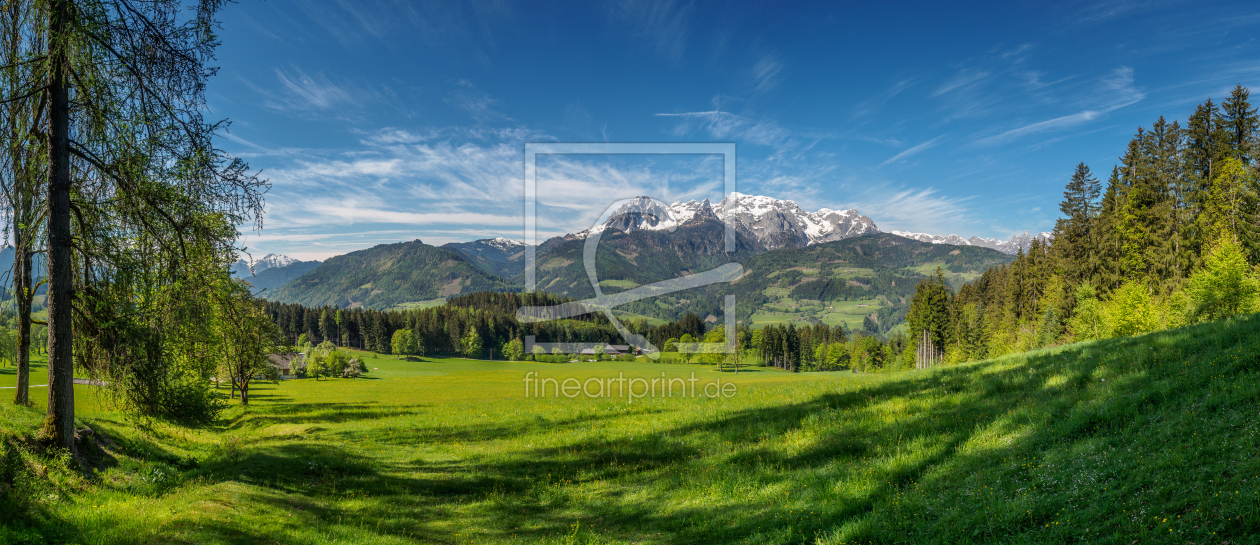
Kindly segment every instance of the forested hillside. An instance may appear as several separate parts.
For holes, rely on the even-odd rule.
[[[416,241],[382,245],[330,258],[322,264],[269,294],[268,299],[312,306],[360,307],[383,309],[402,304],[435,299],[486,290],[499,291],[517,289],[506,281],[485,272],[469,263],[457,252],[432,246]]]
[[[990,266],[1010,262],[1011,256],[988,248],[925,243],[889,234],[873,234],[834,242],[764,253],[749,260],[745,265],[747,274],[732,285],[737,295],[737,310],[741,319],[746,319],[781,300],[829,302],[871,300],[870,311],[862,311],[870,321],[859,318],[850,329],[863,329],[873,333],[886,333],[904,321],[909,299],[918,281],[939,268],[949,281],[959,287]],[[825,318],[812,320],[802,315],[810,323],[825,323]]]
[[[1260,182],[1256,161],[1260,148],[1260,123],[1246,88],[1239,85],[1219,107],[1210,99],[1199,105],[1184,124],[1160,117],[1148,128],[1139,128],[1103,184],[1084,163],[1078,165],[1066,185],[1053,240],[1045,244],[1036,242],[1010,264],[990,268],[973,283],[956,290],[936,276],[919,285],[908,315],[911,332],[927,331],[934,349],[943,351],[948,362],[981,359],[1058,343],[1132,335],[1260,310]]]

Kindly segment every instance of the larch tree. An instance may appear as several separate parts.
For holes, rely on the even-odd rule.
[[[14,253],[13,267],[10,271],[15,301],[17,331],[13,349],[16,379],[14,402],[19,405],[29,405],[31,329],[33,323],[45,324],[32,318],[32,302],[39,285],[32,276],[33,261],[41,236],[42,199],[46,167],[42,164],[45,156],[41,127],[42,104],[36,101],[43,96],[43,81],[38,69],[40,60],[46,49],[39,12],[31,2],[7,2],[0,10],[0,77],[3,81],[1,92],[8,97],[0,106],[4,146],[0,169],[0,188],[8,221],[5,226],[6,234],[12,234]]]
[[[7,149],[19,145],[38,152],[42,190],[25,193],[43,204],[37,216],[46,240],[49,379],[47,413],[42,433],[56,446],[74,450],[74,369],[76,361],[91,373],[109,377],[119,396],[140,412],[163,413],[182,387],[208,389],[208,380],[172,380],[172,369],[191,360],[166,349],[187,340],[188,326],[210,309],[204,279],[225,268],[236,242],[236,226],[252,224],[260,228],[265,184],[241,161],[222,154],[212,141],[225,124],[205,121],[205,82],[216,70],[207,66],[218,43],[215,16],[223,1],[203,0],[190,4],[176,0],[14,0],[31,19],[29,30],[20,32],[22,62],[33,65],[32,88],[4,88],[3,103],[27,108],[38,138],[24,140],[21,132],[3,131]],[[139,300],[158,306],[147,309],[121,303]]]

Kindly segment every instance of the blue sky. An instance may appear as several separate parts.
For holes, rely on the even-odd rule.
[[[957,9],[944,3],[756,4],[692,1],[384,3],[355,1],[245,0],[224,8],[217,76],[207,89],[212,115],[233,121],[221,147],[246,159],[272,181],[265,228],[246,232],[245,243],[256,256],[270,252],[320,259],[377,244],[418,238],[433,244],[498,236],[521,239],[524,142],[736,142],[739,191],[794,200],[807,210],[856,208],[883,229],[1000,237],[1052,228],[1063,185],[1076,163],[1084,160],[1104,179],[1132,134],[1161,115],[1182,120],[1207,96],[1219,101],[1238,83],[1260,90],[1260,7],[1253,3],[1157,2],[1000,2]],[[593,158],[540,165],[540,229],[545,236],[585,229],[612,200],[644,194],[664,200],[721,197],[721,171],[709,159]]]

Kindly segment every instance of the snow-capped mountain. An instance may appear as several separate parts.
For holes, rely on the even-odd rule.
[[[236,263],[232,265],[232,272],[238,277],[243,278],[256,275],[265,270],[276,268],[281,268],[289,266],[299,262],[299,260],[280,254],[268,254],[253,261],[253,272],[250,271],[250,263],[247,256],[239,258]]]
[[[495,248],[507,252],[518,250],[526,246],[527,245],[523,242],[503,237],[496,237],[492,239],[486,239],[482,241],[486,246]]]
[[[738,228],[751,235],[769,249],[803,246],[855,237],[864,234],[880,232],[873,221],[854,210],[836,211],[824,208],[812,213],[802,210],[794,201],[776,199],[769,197],[732,193],[717,206],[717,214],[724,220],[733,220]]]
[[[1015,254],[1020,250],[1027,250],[1035,239],[1045,242],[1053,238],[1053,232],[1043,232],[1033,235],[1026,231],[1021,234],[1015,235],[1007,242],[997,238],[983,238],[975,236],[965,239],[953,234],[945,236],[899,231],[891,231],[892,234],[919,241],[937,244],[970,245],[994,249],[1009,254]]]
[[[715,206],[706,199],[702,201],[676,202],[665,208],[648,197],[638,197],[617,210],[602,224],[572,235],[575,238],[585,238],[591,234],[610,228],[626,232],[641,230],[668,230],[693,221],[710,220],[731,221],[740,233],[757,241],[767,249],[804,246],[879,232],[873,221],[854,210],[836,211],[825,208],[813,213],[802,210],[794,201],[776,199],[769,197],[733,193]]]
[[[527,247],[526,243],[503,237],[490,238],[461,243],[455,242],[444,244],[442,248],[454,251],[462,255],[464,259],[488,272],[507,278],[519,273],[523,270],[523,262],[524,252]]]

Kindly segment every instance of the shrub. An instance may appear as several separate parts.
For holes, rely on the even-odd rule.
[[[1096,340],[1109,337],[1103,304],[1097,299],[1096,292],[1093,286],[1088,284],[1083,284],[1077,288],[1075,293],[1076,301],[1075,311],[1069,323],[1070,333],[1075,340]]]
[[[1218,240],[1206,258],[1203,267],[1190,276],[1185,290],[1190,302],[1191,320],[1220,320],[1228,317],[1260,310],[1260,282],[1251,271],[1242,248],[1231,237],[1227,236]]]
[[[1126,280],[1112,295],[1105,308],[1106,319],[1111,335],[1117,337],[1130,336],[1156,330],[1156,319],[1149,292],[1146,286],[1138,282]]]

